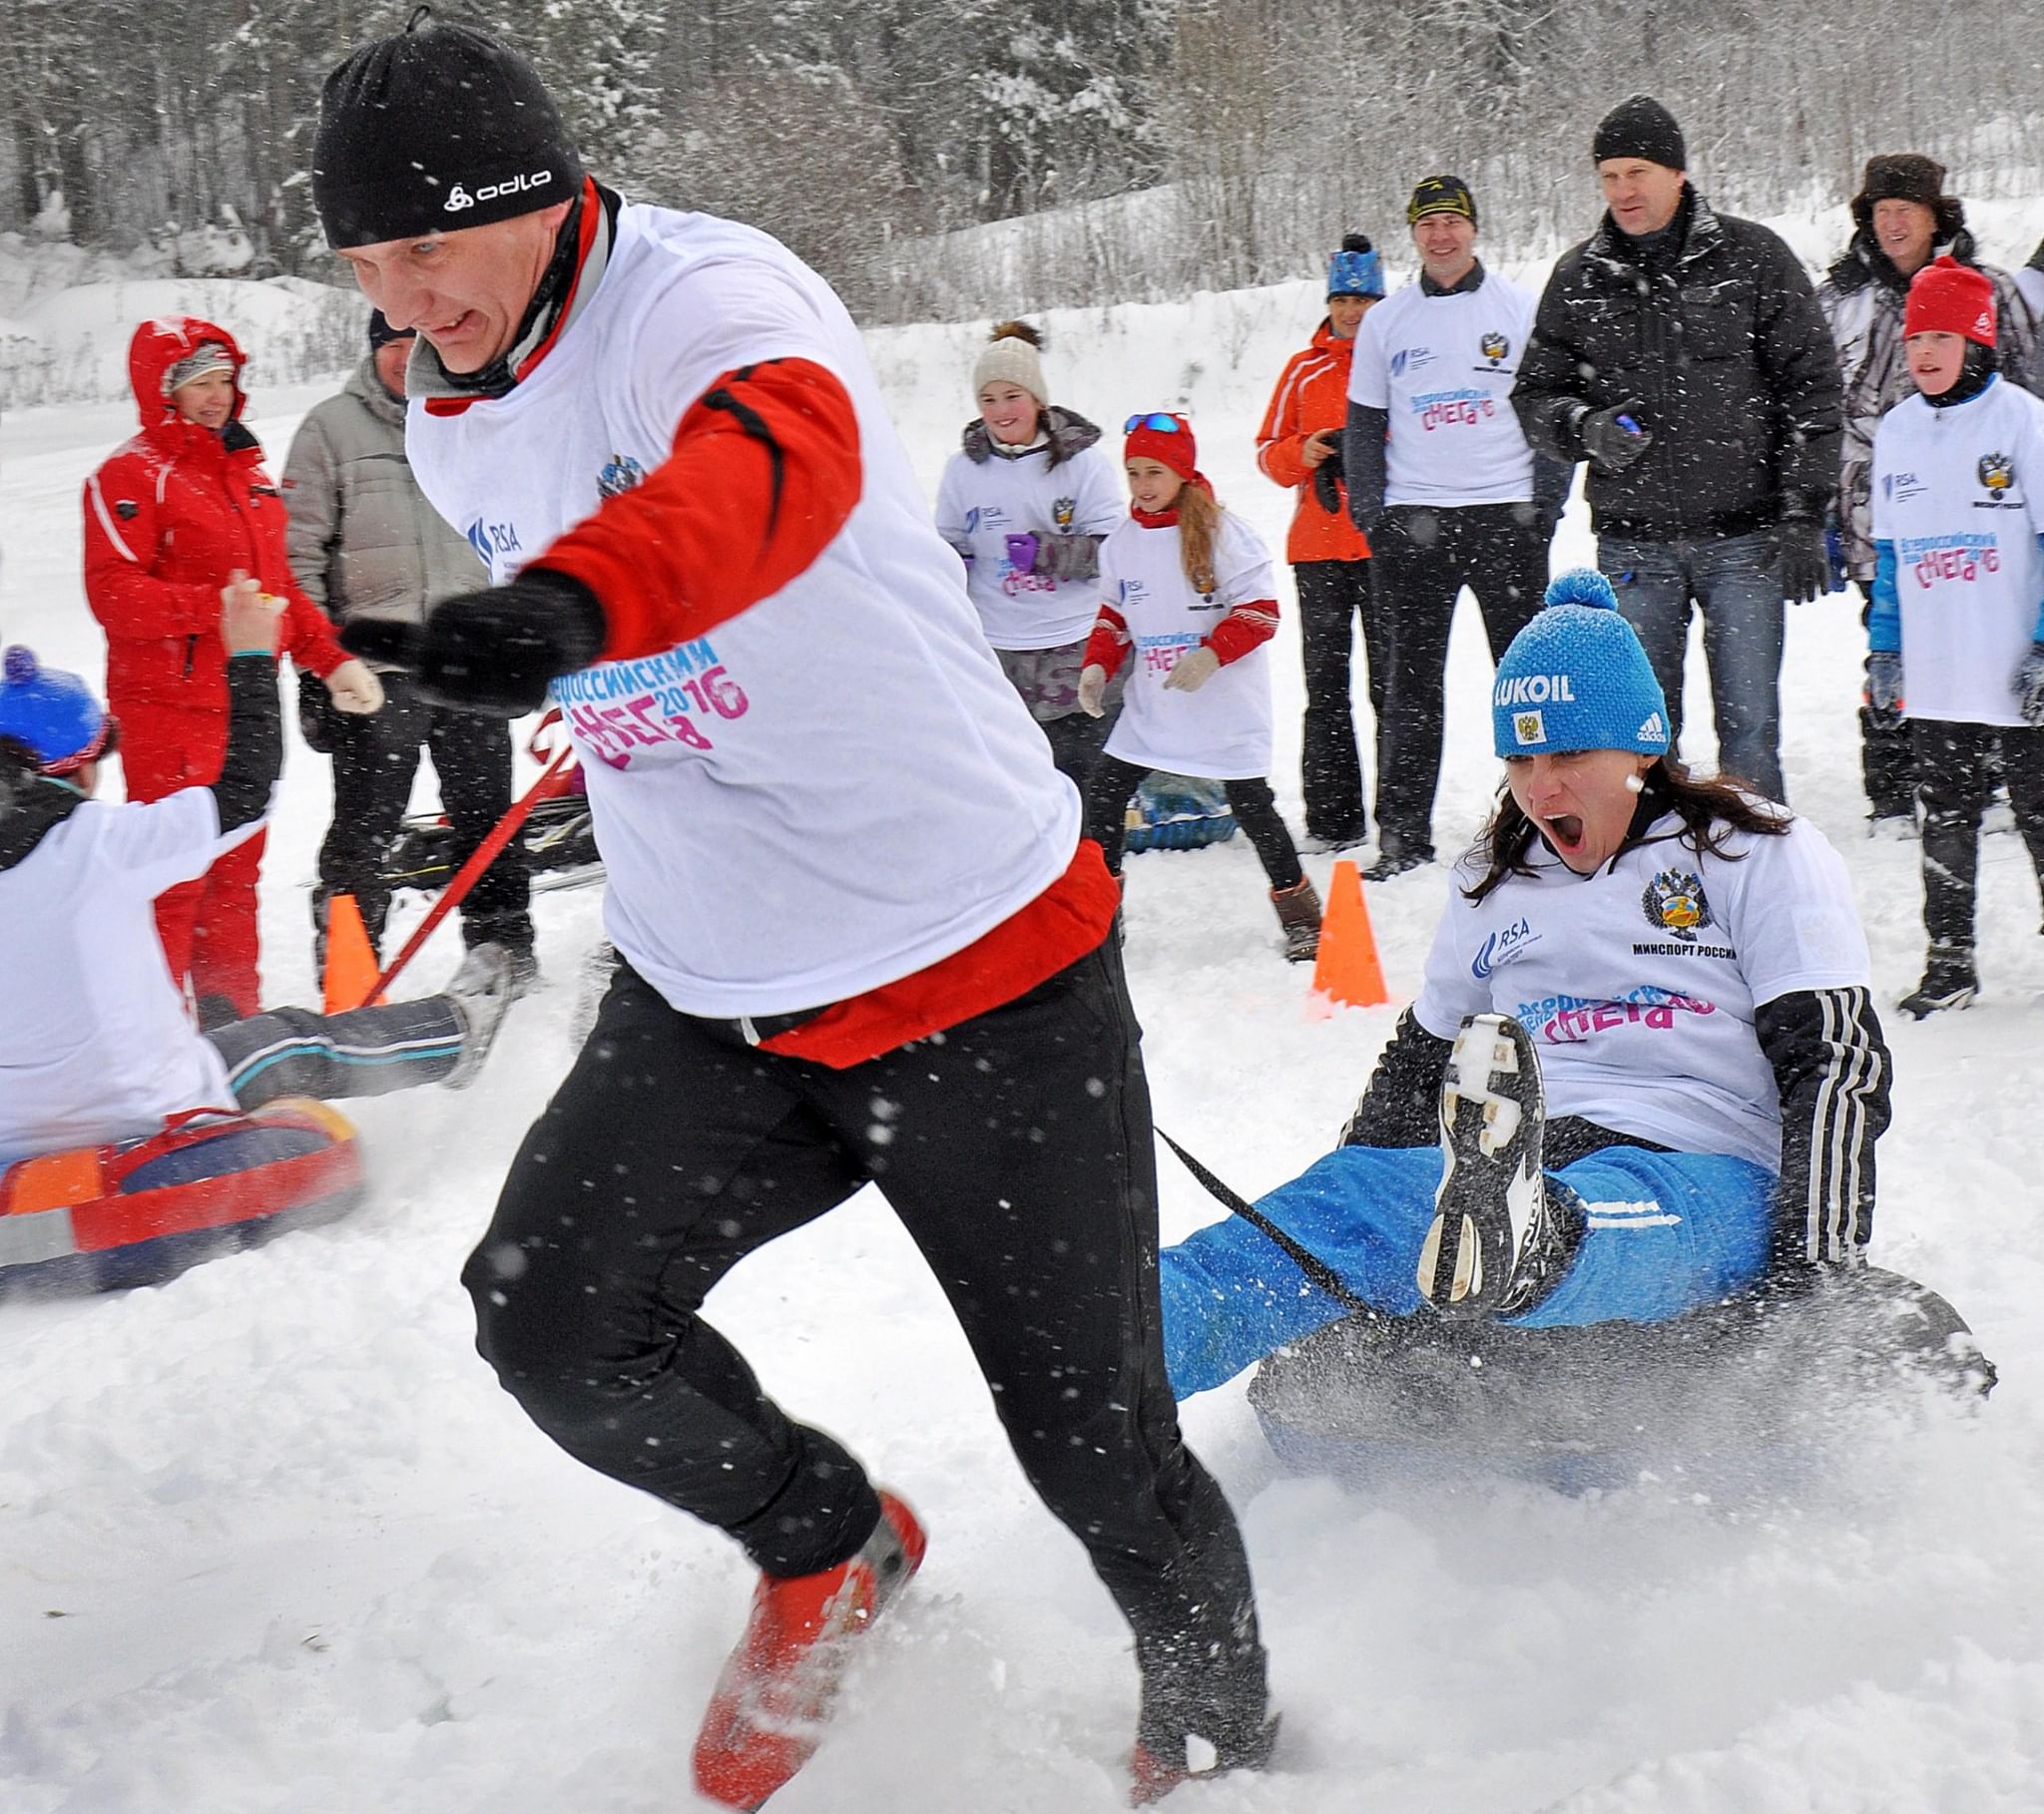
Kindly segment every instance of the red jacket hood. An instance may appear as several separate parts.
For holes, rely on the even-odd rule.
[[[224,345],[233,363],[235,390],[230,421],[240,420],[247,400],[240,381],[247,357],[230,331],[202,318],[186,315],[167,315],[142,322],[135,331],[129,351],[129,370],[143,430],[151,431],[179,419],[164,384],[171,367],[210,341]]]

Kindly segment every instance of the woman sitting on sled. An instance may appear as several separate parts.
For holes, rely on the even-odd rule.
[[[1598,573],[1562,575],[1496,671],[1492,727],[1506,782],[1485,835],[1459,864],[1416,1002],[1403,1016],[1336,1149],[1258,1205],[1266,1216],[1337,1272],[1352,1296],[1391,1316],[1489,1317],[1524,1328],[1664,1320],[1765,1282],[1789,1288],[1862,1261],[1874,1196],[1874,1142],[1888,1121],[1889,1059],[1869,996],[1869,958],[1844,865],[1814,826],[1725,780],[1698,780],[1669,755],[1666,703],[1639,641]],[[1167,1354],[1177,1395],[1204,1391],[1345,1312],[1263,1232],[1232,1216],[1161,1254]]]

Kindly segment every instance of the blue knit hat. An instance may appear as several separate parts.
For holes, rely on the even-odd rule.
[[[1578,569],[1555,577],[1546,591],[1544,607],[1515,638],[1498,667],[1493,694],[1494,747],[1498,757],[1607,748],[1665,755],[1669,745],[1665,696],[1636,633],[1619,613],[1611,584],[1600,572]]]
[[[1359,233],[1344,234],[1341,248],[1330,257],[1326,294],[1329,299],[1338,296],[1359,296],[1380,298],[1386,295],[1380,256],[1366,235]]]
[[[11,646],[0,660],[0,736],[25,746],[43,774],[65,776],[99,757],[107,749],[116,724],[81,678],[64,672],[41,669],[32,651],[22,646]]]

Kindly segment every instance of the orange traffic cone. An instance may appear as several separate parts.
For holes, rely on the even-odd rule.
[[[322,1009],[327,1015],[346,1012],[368,1005],[380,969],[356,900],[350,893],[335,893],[326,902],[326,946],[322,993]]]
[[[1332,1003],[1360,1007],[1384,1005],[1388,997],[1356,863],[1345,858],[1335,863],[1323,913],[1313,983],[1314,990]]]

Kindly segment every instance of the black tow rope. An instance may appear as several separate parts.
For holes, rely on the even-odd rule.
[[[1288,1256],[1312,1285],[1352,1311],[1373,1313],[1373,1307],[1351,1292],[1332,1268],[1294,1239],[1234,1190],[1159,1127],[1156,1133],[1195,1177],[1223,1205],[1261,1231]]]

